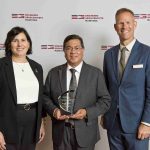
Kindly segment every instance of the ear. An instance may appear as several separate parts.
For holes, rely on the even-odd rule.
[[[137,26],[137,21],[134,21],[134,28],[138,27]]]
[[[117,25],[115,23],[114,26],[115,31],[116,31]]]
[[[30,48],[30,42],[28,40],[28,51]]]

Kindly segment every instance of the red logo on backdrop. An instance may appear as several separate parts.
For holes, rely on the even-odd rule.
[[[143,20],[150,21],[150,14],[136,14],[134,15],[135,19]]]
[[[38,14],[30,13],[24,13],[26,14],[22,13],[18,13],[16,14],[12,14],[12,19],[22,19],[26,21],[37,21],[43,19],[43,17]]]
[[[102,45],[101,48],[101,50],[107,50],[113,47],[113,45]]]
[[[60,45],[56,44],[58,45],[54,44],[47,45],[43,44],[45,45],[41,45],[41,49],[44,50],[50,50],[58,52],[62,52],[63,50],[63,45]]]
[[[1,44],[0,42],[0,50],[5,50],[4,44]]]
[[[86,22],[98,22],[99,20],[103,20],[104,18],[104,17],[94,14],[84,15],[86,14],[82,14],[80,15],[72,15],[72,20],[82,20]]]

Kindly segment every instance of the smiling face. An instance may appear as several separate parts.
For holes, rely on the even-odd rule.
[[[67,42],[66,43],[64,49],[65,57],[67,61],[67,62],[70,66],[75,67],[79,65],[83,59],[84,52],[84,48],[82,48],[81,43],[79,39],[72,39]]]
[[[132,13],[125,11],[127,12],[123,12],[117,15],[116,18],[116,25],[115,23],[114,27],[116,31],[119,36],[121,44],[126,45],[128,45],[134,38],[134,32],[136,28],[137,24],[137,23],[134,18],[133,14],[130,14]]]
[[[25,58],[28,50],[30,46],[30,44],[27,39],[26,35],[22,32],[23,33],[20,33],[14,37],[15,38],[11,41],[11,45],[12,57],[14,57]]]

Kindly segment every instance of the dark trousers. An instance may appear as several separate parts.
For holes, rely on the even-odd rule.
[[[80,147],[77,142],[75,135],[75,130],[70,127],[66,127],[65,125],[64,131],[64,135],[61,145],[58,146],[58,145],[53,144],[53,149],[56,150],[94,150],[95,145],[93,145],[89,147]]]
[[[108,138],[110,149],[111,150],[148,150],[148,148],[149,138],[142,140],[137,139],[137,133],[133,134],[128,134],[123,132],[121,125],[119,114],[118,113],[113,127],[110,132],[109,130],[107,133],[108,137]]]
[[[23,109],[18,109],[17,112],[17,119],[18,131],[16,131],[16,135],[17,133],[19,137],[19,142],[17,143],[6,143],[6,146],[7,150],[35,150],[35,144],[36,146],[35,139],[36,123],[37,118],[36,115],[36,108],[33,108],[27,111]]]
[[[11,144],[7,144],[6,147],[7,150],[35,150],[36,144],[29,144],[25,145]]]

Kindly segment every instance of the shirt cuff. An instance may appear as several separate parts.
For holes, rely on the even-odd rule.
[[[150,123],[142,122],[141,123],[150,127]]]

